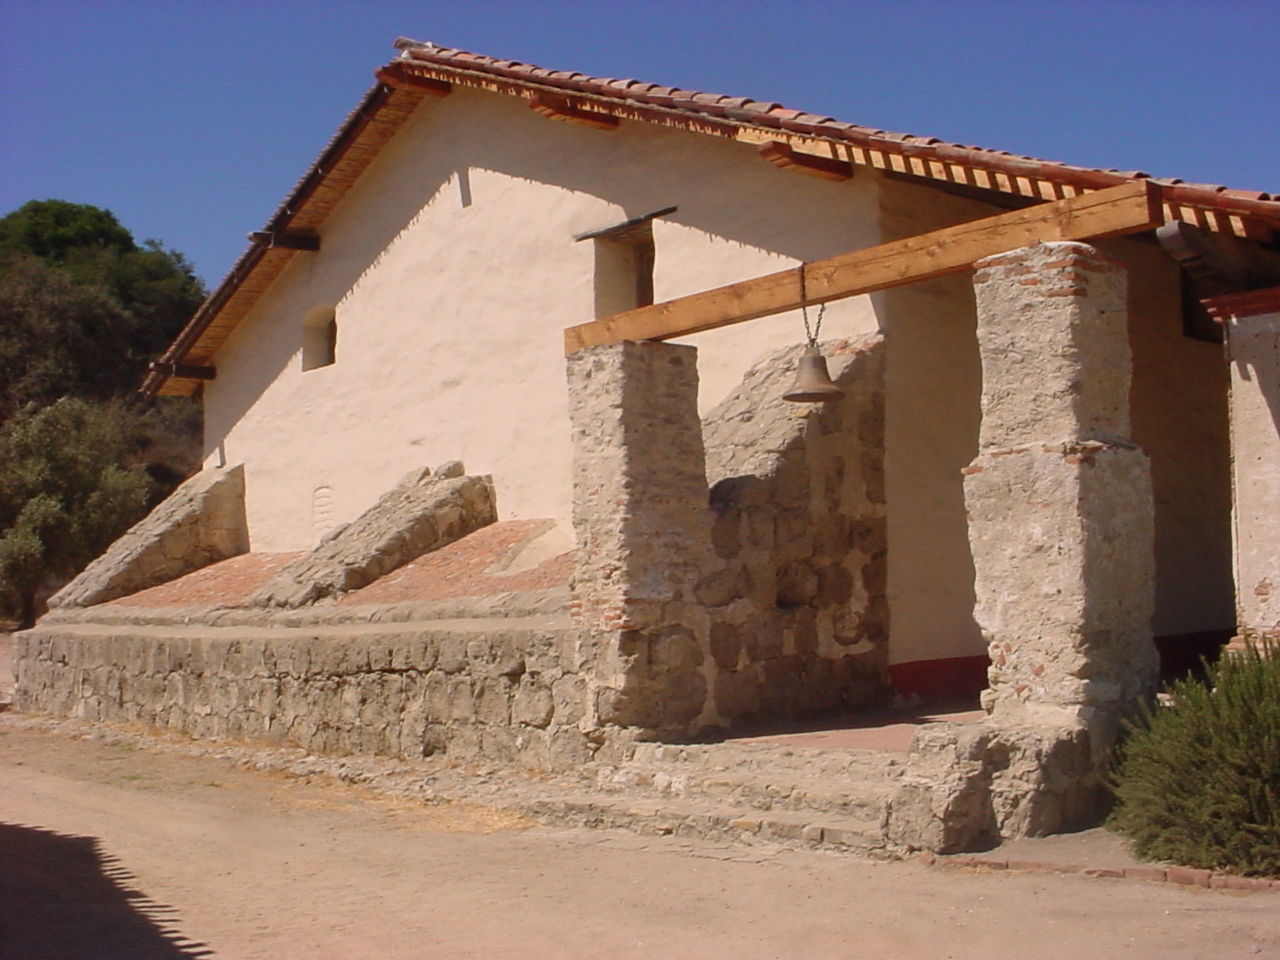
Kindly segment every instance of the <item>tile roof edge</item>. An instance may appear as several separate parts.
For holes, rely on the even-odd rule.
[[[1210,208],[1239,216],[1261,218],[1280,230],[1280,202],[1267,192],[1237,190],[1217,185],[1188,185],[1179,180],[1157,179],[1138,171],[1124,172],[1076,166],[846,123],[784,107],[772,101],[761,101],[666,87],[644,81],[597,78],[575,72],[553,71],[517,61],[498,59],[401,37],[394,44],[401,54],[381,69],[426,64],[447,73],[490,75],[518,85],[550,87],[598,101],[609,101],[686,117],[698,117],[703,123],[773,129],[855,144],[865,148],[909,157],[982,169],[1009,176],[1045,180],[1092,191],[1138,179],[1150,179],[1160,186],[1167,204]],[[282,230],[317,183],[326,176],[325,161],[348,145],[379,111],[396,88],[380,81],[367,93],[268,221],[266,231]],[[266,254],[266,247],[256,241],[245,251],[160,358],[160,363],[179,364]],[[172,376],[154,371],[147,374],[139,390],[144,396],[154,396]]]

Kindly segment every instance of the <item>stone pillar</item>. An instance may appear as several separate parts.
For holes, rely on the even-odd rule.
[[[591,643],[595,677],[592,707],[596,723],[677,736],[687,732],[706,706],[707,684],[704,673],[706,616],[693,598],[694,587],[707,567],[710,539],[710,516],[701,425],[697,409],[696,348],[659,342],[625,342],[577,351],[568,360],[569,404],[574,447],[574,523],[578,545],[573,591],[574,614]]]
[[[1267,289],[1229,295],[1207,301],[1210,310],[1226,327],[1229,360],[1231,364],[1230,413],[1233,472],[1233,514],[1237,619],[1237,635],[1230,646],[1237,649],[1256,639],[1280,639],[1280,286]]]
[[[1095,762],[1100,761],[1114,738],[1117,718],[1154,693],[1158,662],[1149,628],[1154,606],[1153,504],[1147,457],[1129,439],[1130,350],[1127,342],[1126,267],[1085,244],[1054,241],[980,261],[974,278],[983,369],[983,415],[978,456],[965,471],[965,493],[976,578],[975,617],[987,639],[992,664],[983,704],[994,722],[1084,726]]]
[[[1154,608],[1154,513],[1147,457],[1128,440],[1130,366],[1124,265],[1079,242],[1053,242],[1017,250],[976,264],[977,331],[983,367],[982,414],[978,455],[963,473],[975,575],[975,617],[987,640],[992,663],[983,703],[989,715],[982,724],[926,724],[913,740],[907,769],[889,807],[889,835],[901,844],[944,852],[981,848],[1003,837],[1036,836],[1091,822],[1105,802],[1101,780],[1122,716],[1154,692],[1158,663],[1149,625]]]

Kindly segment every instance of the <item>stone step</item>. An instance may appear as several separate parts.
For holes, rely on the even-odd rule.
[[[892,855],[884,839],[883,820],[858,819],[829,814],[786,811],[750,811],[701,800],[679,799],[656,800],[605,797],[595,793],[536,800],[526,805],[523,812],[544,824],[630,830],[642,834],[685,837],[746,844],[769,843],[800,847],[821,847],[867,855]]]
[[[628,761],[614,765],[589,765],[580,772],[599,793],[623,793],[665,799],[699,799],[732,806],[747,815],[784,811],[850,818],[863,822],[879,822],[905,768],[906,756],[875,751],[786,747],[770,744],[721,744],[686,746],[641,744]]]

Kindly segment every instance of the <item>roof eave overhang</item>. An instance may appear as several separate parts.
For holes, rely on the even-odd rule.
[[[941,142],[884,135],[788,110],[778,114],[678,96],[619,94],[612,82],[568,74],[530,78],[497,62],[460,66],[456,57],[436,55],[431,48],[409,47],[398,59],[377,71],[378,81],[269,221],[262,233],[317,232],[326,216],[423,99],[444,94],[455,84],[535,100],[550,93],[583,110],[762,145],[780,141],[802,152],[913,178],[918,182],[1017,197],[1026,202],[1050,202],[1148,177],[1144,174],[1082,168]],[[179,364],[208,364],[227,337],[298,251],[254,241],[173,342],[140,388],[144,394],[193,395],[203,381],[169,376],[162,371]],[[1280,228],[1280,203],[1262,195],[1153,179],[1159,187],[1167,220],[1185,220],[1202,228],[1270,242]]]

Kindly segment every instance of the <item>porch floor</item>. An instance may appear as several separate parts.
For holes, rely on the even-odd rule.
[[[974,700],[951,703],[930,704],[911,708],[889,709],[854,715],[834,720],[779,724],[733,733],[725,742],[762,744],[825,749],[850,749],[907,752],[912,737],[921,725],[937,722],[971,723],[980,721],[985,715]]]

